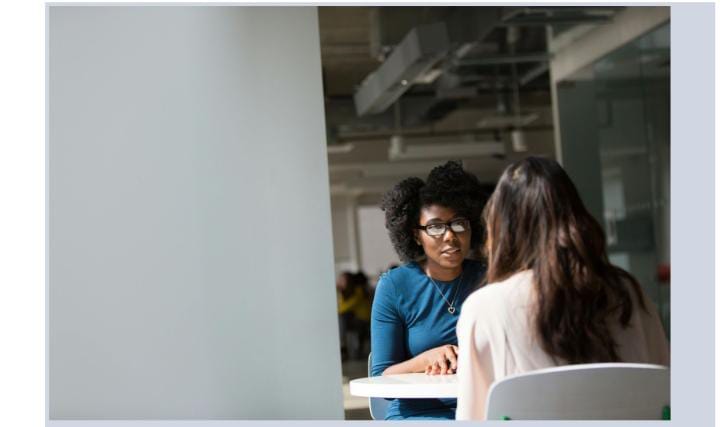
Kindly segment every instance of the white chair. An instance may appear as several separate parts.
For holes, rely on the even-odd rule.
[[[383,398],[377,398],[369,397],[369,408],[372,420],[384,420],[387,413],[387,409],[390,403],[390,401]],[[368,377],[372,376],[371,367],[372,352],[368,356]]]
[[[620,363],[601,363],[574,365],[545,369],[507,377],[492,384],[487,397],[486,416],[487,420],[599,420],[670,419],[670,376],[668,367],[656,365]]]

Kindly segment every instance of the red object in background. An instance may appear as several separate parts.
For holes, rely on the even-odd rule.
[[[659,264],[657,270],[657,281],[663,284],[669,284],[670,280],[670,265],[668,264]]]

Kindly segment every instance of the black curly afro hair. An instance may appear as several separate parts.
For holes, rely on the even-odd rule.
[[[418,225],[421,208],[432,205],[439,205],[454,210],[457,214],[468,218],[471,223],[472,234],[470,246],[472,251],[477,251],[483,244],[484,229],[482,219],[482,209],[490,196],[475,176],[465,171],[460,162],[450,161],[445,164],[434,168],[430,173],[426,182],[416,177],[407,178],[397,184],[383,196],[381,207],[385,214],[385,225],[394,248],[403,262],[417,261],[424,258],[424,249],[415,242],[414,229]]]

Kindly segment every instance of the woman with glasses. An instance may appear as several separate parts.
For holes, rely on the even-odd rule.
[[[457,328],[459,348],[457,420],[483,419],[488,389],[492,383],[508,375],[566,364],[617,362],[669,364],[668,344],[656,309],[644,294],[637,281],[629,273],[609,263],[603,229],[585,208],[574,185],[560,165],[551,160],[531,157],[508,166],[502,175],[485,209],[484,218],[487,230],[485,250],[488,264],[487,285],[470,296],[465,303]]]
[[[393,246],[404,264],[385,273],[379,278],[372,307],[371,324],[371,372],[372,376],[408,373],[425,373],[433,375],[453,374],[457,366],[457,342],[455,328],[462,303],[483,279],[484,267],[478,262],[466,258],[482,245],[481,213],[486,196],[476,177],[464,171],[458,162],[449,162],[432,170],[425,182],[418,178],[409,178],[400,182],[384,196],[381,206],[385,212],[387,229]],[[454,419],[456,399],[394,399],[389,406],[386,419]]]

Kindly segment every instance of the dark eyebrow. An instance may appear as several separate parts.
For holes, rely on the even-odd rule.
[[[427,223],[440,222],[444,222],[441,219],[437,218],[432,218],[430,219],[425,223]]]
[[[439,222],[441,223],[450,222],[460,219],[467,219],[467,218],[461,215],[456,215],[458,216],[455,216],[446,221],[443,221],[439,218],[432,218],[427,221],[426,224],[436,223]]]

